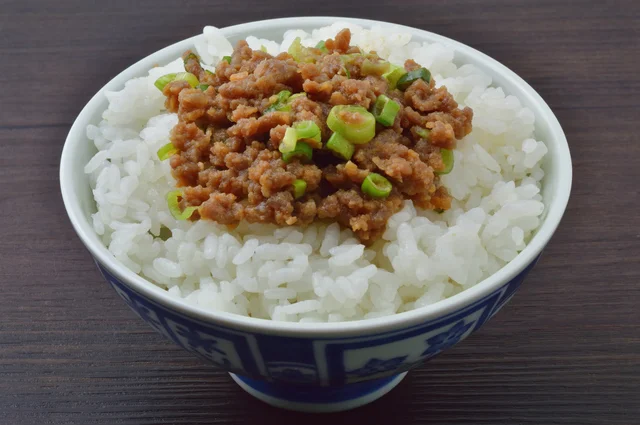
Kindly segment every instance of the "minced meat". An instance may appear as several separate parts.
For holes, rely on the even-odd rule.
[[[375,73],[365,73],[366,61],[377,56],[350,45],[351,33],[345,28],[334,39],[326,40],[323,50],[306,48],[309,58],[297,62],[291,54],[282,53],[274,57],[263,51],[250,49],[244,40],[238,43],[229,61],[222,60],[213,72],[206,71],[192,52],[184,53],[185,69],[198,78],[200,85],[193,87],[185,80],[172,81],[163,88],[166,109],[178,114],[179,121],[171,133],[171,141],[177,151],[170,159],[177,187],[184,187],[180,206],[199,206],[198,212],[190,219],[208,219],[233,226],[242,221],[288,225],[305,225],[317,220],[335,221],[352,230],[363,243],[371,244],[383,234],[389,217],[401,209],[403,200],[410,199],[420,208],[444,210],[450,208],[451,200],[437,173],[445,168],[440,149],[455,149],[456,141],[471,132],[472,112],[468,107],[461,109],[445,87],[436,88],[433,80],[416,79],[403,91],[391,88],[386,78]],[[379,95],[385,95],[400,105],[395,121],[387,127],[377,123],[375,137],[366,144],[355,145],[355,152],[349,161],[334,156],[324,146],[332,133],[326,124],[330,109],[336,105],[357,105],[371,110]],[[321,129],[321,141],[309,142],[314,150],[311,161],[302,162],[296,158],[286,163],[278,149],[289,127],[300,121],[312,121]],[[360,188],[370,172],[380,174],[393,184],[390,193],[384,198],[371,197]],[[273,110],[279,94],[285,90],[297,95],[285,109]],[[306,191],[297,200],[294,196],[294,183],[297,179],[306,181]],[[403,64],[406,71],[420,70],[421,66],[411,59]]]

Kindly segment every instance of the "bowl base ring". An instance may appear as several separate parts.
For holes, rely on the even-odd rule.
[[[339,412],[356,408],[372,402],[386,394],[400,383],[407,373],[405,372],[394,376],[351,384],[340,387],[316,387],[302,386],[294,384],[276,383],[253,379],[230,373],[233,380],[246,392],[260,400],[272,406],[289,410],[302,412],[323,413]]]

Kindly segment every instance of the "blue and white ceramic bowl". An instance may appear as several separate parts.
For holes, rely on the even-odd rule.
[[[143,75],[156,63],[168,62],[192,46],[197,36],[172,45],[149,56],[125,70],[99,91],[84,108],[71,128],[62,153],[60,175],[63,199],[73,226],[107,280],[133,311],[164,336],[187,350],[226,370],[243,389],[269,404],[294,410],[327,412],[350,409],[375,400],[397,385],[407,371],[461,341],[488,321],[512,296],[536,262],[560,221],[569,197],[572,174],[570,154],[565,136],[558,121],[546,103],[528,84],[500,63],[465,45],[429,32],[382,22],[341,18],[365,26],[378,25],[411,33],[415,40],[445,43],[455,48],[458,61],[477,65],[508,93],[516,95],[536,116],[536,134],[550,148],[545,164],[546,175],[543,182],[543,199],[548,208],[540,228],[525,249],[503,269],[470,289],[433,305],[388,317],[343,323],[298,323],[276,322],[205,310],[184,303],[126,268],[111,255],[93,231],[90,216],[95,207],[88,179],[83,172],[83,167],[96,151],[85,137],[86,125],[98,122],[107,105],[104,91],[120,89],[128,79]],[[339,18],[308,17],[269,20],[228,27],[222,31],[233,42],[251,35],[263,38],[280,39],[285,31],[292,28],[311,29],[331,24]]]

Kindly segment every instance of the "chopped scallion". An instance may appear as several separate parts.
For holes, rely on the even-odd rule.
[[[368,58],[363,61],[361,69],[362,74],[366,76],[371,75],[380,76],[389,71],[390,67],[390,63],[386,61],[379,59],[371,58],[373,59]]]
[[[157,79],[154,84],[158,89],[162,91],[167,84],[174,80],[177,74],[175,73],[171,73],[162,76]]]
[[[159,90],[163,90],[165,86],[169,83],[173,81],[183,80],[188,82],[191,87],[195,87],[198,86],[199,82],[198,78],[194,74],[187,72],[177,73],[167,74],[158,78],[154,84]]]
[[[273,112],[278,111],[279,104],[275,103],[273,104],[272,104],[264,110],[264,114],[267,114]]]
[[[297,139],[297,134],[296,130],[292,127],[288,127],[285,132],[284,137],[279,146],[279,151],[284,154],[285,153],[291,152],[295,150]]]
[[[369,173],[362,183],[361,188],[362,192],[372,197],[377,198],[384,198],[388,197],[392,189],[392,185],[390,181],[386,178],[379,174],[375,173]]]
[[[328,49],[326,48],[325,41],[319,41],[315,47],[315,48],[320,50],[324,53],[328,53]]]
[[[431,78],[431,74],[429,70],[425,68],[421,68],[408,72],[398,79],[397,84],[397,88],[404,91],[415,81],[421,79],[428,83],[429,83]]]
[[[291,95],[291,92],[287,90],[283,90],[278,93],[277,98],[278,102],[279,102],[283,103],[287,101]]]
[[[351,78],[351,74],[349,70],[346,66],[345,64],[343,67],[343,70],[347,79],[350,79]]]
[[[299,159],[303,162],[307,162],[311,161],[313,153],[313,149],[305,142],[297,141],[294,150],[290,152],[286,152],[282,154],[282,160],[288,163],[295,158]]]
[[[160,148],[157,152],[157,155],[160,160],[163,161],[169,158],[174,154],[178,152],[178,149],[174,147],[173,143],[168,143]]]
[[[369,142],[375,135],[375,117],[368,111],[364,107],[351,105],[337,105],[332,108],[327,119],[327,125],[331,130],[340,134],[352,143],[357,144],[361,144]]]
[[[351,78],[351,74],[347,66],[347,64],[351,63],[352,62],[352,58],[348,55],[341,55],[340,57],[343,64],[342,68],[346,77],[349,79]]]
[[[192,59],[197,61],[199,64],[200,60],[200,59],[195,53],[191,52],[185,57],[183,61],[185,65],[189,62],[188,61]]]
[[[442,175],[450,173],[452,171],[454,164],[454,155],[453,150],[441,149],[440,154],[445,168],[442,170],[436,171],[436,174]]]
[[[184,80],[185,81],[192,87],[194,87],[198,86],[199,82],[198,78],[193,74],[188,72],[183,72],[176,74],[174,81]]]
[[[293,41],[288,49],[288,54],[292,56],[294,60],[298,62],[301,61],[302,51],[301,37],[296,37]]]
[[[277,97],[275,97],[275,101],[266,109],[265,108],[265,113],[276,111],[287,111],[291,110],[290,106],[288,101],[291,96],[291,92],[287,90],[283,90],[278,93]]]
[[[385,126],[391,126],[394,122],[397,115],[400,109],[400,105],[396,102],[385,95],[380,95],[376,100],[373,110],[373,114],[377,122]]]
[[[232,57],[230,56],[223,56],[222,60],[226,61],[229,64],[231,64]]]
[[[416,127],[415,133],[419,136],[424,139],[429,139],[430,135],[430,130],[426,129],[427,128],[417,127],[416,125],[415,129]]]
[[[301,198],[304,195],[306,191],[307,185],[306,181],[305,181],[301,179],[297,179],[293,182],[294,192],[294,198],[297,199]]]
[[[344,63],[352,64],[354,61],[356,59],[365,56],[361,53],[352,53],[348,54],[345,54],[341,55],[341,58]]]
[[[265,109],[264,112],[266,114],[272,112],[278,111],[282,111],[283,109],[282,105],[277,102],[275,103],[274,103]]]
[[[326,148],[334,153],[341,158],[346,160],[350,160],[354,152],[355,148],[353,144],[352,144],[340,134],[336,132],[330,137],[326,144]]]
[[[306,97],[306,92],[301,92],[291,95],[287,100],[287,101],[289,104],[294,101],[294,100],[302,97]]]
[[[320,146],[321,148],[321,136],[322,138],[321,133],[317,133],[317,134],[307,140],[311,140],[317,144],[320,144],[319,148]]]
[[[291,55],[296,62],[310,63],[314,63],[316,59],[315,55],[307,48],[302,45],[300,37],[296,37],[290,46],[288,50],[288,54]]]
[[[294,123],[293,127],[296,129],[298,139],[313,139],[320,135],[321,131],[317,124],[314,121],[308,120],[306,121],[301,121]]]
[[[402,76],[406,74],[406,71],[401,67],[390,63],[390,68],[388,72],[382,74],[382,77],[386,79],[389,85],[389,89],[395,89],[398,81]]]
[[[177,190],[168,193],[166,198],[167,200],[169,209],[173,217],[177,220],[185,220],[191,217],[191,216],[199,207],[191,206],[186,208],[182,211],[180,210],[179,199],[182,195],[181,191]]]
[[[200,90],[205,91],[208,89],[209,85],[207,84],[200,84],[197,86]]]

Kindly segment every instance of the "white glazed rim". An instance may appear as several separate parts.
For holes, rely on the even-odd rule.
[[[61,191],[66,210],[73,226],[81,240],[96,259],[119,279],[133,290],[174,311],[203,321],[235,329],[270,334],[312,337],[328,337],[362,335],[404,328],[446,315],[478,300],[494,291],[517,275],[540,254],[559,224],[569,199],[572,177],[571,158],[567,141],[559,122],[547,104],[533,88],[508,68],[486,55],[468,46],[445,37],[425,31],[405,26],[378,21],[336,17],[299,17],[266,20],[236,25],[222,29],[227,37],[252,33],[267,26],[294,28],[304,25],[325,26],[340,20],[368,27],[376,25],[411,33],[421,32],[427,33],[430,39],[451,46],[457,51],[473,57],[522,90],[520,97],[527,97],[525,104],[535,104],[542,115],[535,118],[546,120],[556,141],[558,153],[556,158],[558,166],[553,168],[557,176],[551,186],[555,193],[542,224],[524,250],[514,259],[497,272],[470,288],[449,298],[428,306],[390,316],[349,322],[319,323],[282,322],[243,316],[230,313],[206,310],[170,296],[167,292],[133,272],[120,263],[97,238],[91,238],[95,233],[82,211],[79,200],[73,191],[72,176],[72,159],[75,145],[86,139],[84,135],[88,119],[103,99],[105,87],[96,93],[83,109],[72,126],[65,142],[61,157],[60,174]],[[148,56],[117,75],[108,85],[118,82],[121,88],[129,77],[131,68],[139,67],[144,63],[153,64],[159,56],[175,50],[177,56],[192,46],[195,36],[162,49]]]

